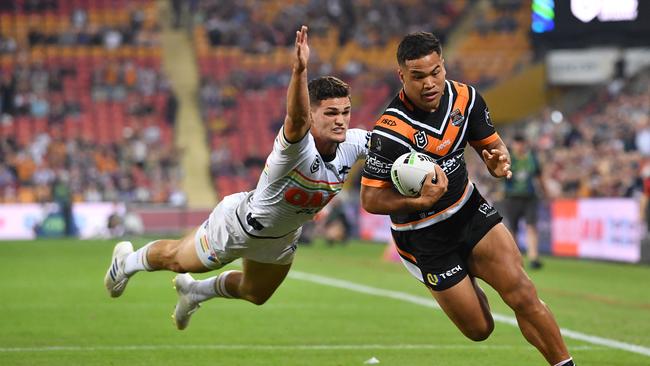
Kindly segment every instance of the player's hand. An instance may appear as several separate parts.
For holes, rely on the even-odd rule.
[[[300,30],[296,31],[295,48],[293,65],[294,71],[299,72],[303,72],[306,68],[310,53],[310,49],[308,43],[308,27],[303,25]]]
[[[497,149],[493,149],[489,151],[485,148],[482,152],[482,156],[491,174],[495,177],[500,178],[504,177],[508,179],[512,178],[511,164],[509,155]]]
[[[448,178],[440,166],[436,164],[435,167],[435,172],[430,172],[426,177],[418,198],[418,199],[422,205],[423,210],[431,207],[447,192],[448,186]]]

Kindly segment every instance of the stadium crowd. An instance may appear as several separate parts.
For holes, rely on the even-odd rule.
[[[175,97],[165,76],[160,69],[158,26],[144,13],[151,10],[151,2],[137,3],[145,8],[131,7],[119,14],[128,15],[123,22],[113,9],[92,8],[100,3],[85,4],[90,8],[70,7],[70,2],[22,1],[1,9],[0,16],[15,22],[15,27],[3,27],[4,33],[0,33],[0,52],[3,60],[0,70],[0,202],[47,202],[53,200],[53,187],[59,182],[67,182],[75,201],[111,201],[183,204],[186,198],[179,186],[181,174],[180,153],[171,142],[177,106]],[[26,33],[25,26],[42,20],[43,12],[48,12],[49,24],[66,25],[50,27],[48,33],[32,26]],[[62,9],[63,4],[69,8],[68,13]]]
[[[324,35],[331,29],[339,29],[338,42],[340,46],[352,41],[362,48],[386,45],[391,38],[400,36],[407,32],[424,29],[436,32],[444,37],[453,22],[465,9],[467,1],[457,1],[453,2],[434,0],[418,1],[406,0],[392,1],[384,0],[362,1],[337,0],[329,1],[288,1],[293,6],[287,6],[286,2],[202,0],[198,5],[198,13],[204,15],[203,21],[212,46],[235,46],[253,53],[268,53],[275,47],[286,47],[293,43],[295,29],[302,24],[309,24],[311,35],[316,37]]]
[[[542,166],[545,189],[548,199],[598,197],[637,197],[643,193],[643,178],[650,175],[650,92],[646,89],[650,78],[650,70],[646,70],[632,80],[615,80],[609,88],[603,88],[585,105],[566,115],[548,108],[538,115],[521,123],[504,127],[501,132],[506,138],[507,144],[516,133],[523,133],[531,147],[536,151]],[[472,174],[485,191],[491,192],[490,196],[499,199],[502,195],[502,186],[484,173],[474,161]]]
[[[178,152],[172,145],[159,143],[159,134],[154,126],[142,128],[125,128],[124,141],[101,145],[82,138],[64,138],[59,129],[53,129],[48,133],[39,134],[26,146],[22,146],[12,138],[3,138],[0,144],[0,202],[6,203],[19,202],[48,202],[52,200],[52,186],[58,181],[68,181],[75,201],[99,202],[104,201],[167,203],[178,205],[184,204],[185,196],[179,187],[181,173]]]
[[[76,200],[124,200],[130,202],[181,202],[179,152],[171,143],[168,130],[173,128],[177,103],[158,61],[140,62],[133,54],[91,62],[88,74],[71,62],[50,62],[50,58],[29,60],[30,52],[44,46],[64,49],[69,46],[118,51],[127,47],[158,49],[160,27],[148,17],[146,1],[142,7],[126,7],[118,20],[102,23],[102,18],[91,20],[89,9],[71,7],[64,16],[70,27],[45,34],[32,27],[20,38],[14,33],[0,33],[0,56],[12,58],[11,64],[3,63],[0,80],[0,125],[2,132],[0,164],[0,199],[4,202],[46,201],[51,195],[49,187],[57,176],[72,180]],[[211,174],[222,194],[253,187],[268,146],[258,146],[243,138],[246,128],[258,134],[274,134],[281,121],[283,105],[277,105],[278,93],[286,88],[288,73],[269,62],[259,69],[246,58],[221,72],[211,66],[225,64],[222,50],[235,49],[255,57],[265,57],[291,43],[296,24],[308,22],[313,39],[327,39],[336,28],[334,43],[338,50],[351,45],[362,52],[348,53],[349,59],[340,64],[315,40],[314,75],[332,73],[340,75],[353,86],[353,127],[371,128],[373,118],[391,93],[399,87],[393,70],[386,70],[369,62],[368,54],[374,49],[391,48],[391,40],[413,30],[430,30],[444,36],[466,13],[470,1],[454,2],[434,1],[293,1],[291,6],[280,6],[282,2],[196,0],[189,3],[193,21],[208,40],[209,56],[199,55],[201,83],[198,93],[199,107],[211,141]],[[646,73],[622,89],[611,88],[580,109],[560,117],[550,109],[516,126],[499,127],[507,140],[517,131],[523,131],[539,153],[549,198],[622,196],[634,196],[641,188],[640,178],[650,152],[650,129]],[[503,36],[523,31],[521,0],[493,0],[492,9],[471,25],[470,43],[461,45],[461,50],[481,42],[487,45]],[[113,137],[99,143],[93,136],[68,132],[67,121],[94,118],[97,108],[108,106],[122,117]],[[449,78],[488,86],[497,77],[488,73],[477,78],[462,56],[448,59]],[[23,1],[0,10],[27,14],[61,10],[57,1]],[[501,186],[473,167],[475,180],[498,197]],[[15,131],[19,122],[27,120],[31,129],[27,140]],[[260,104],[264,112],[246,116],[253,104]],[[234,177],[240,184],[218,185],[224,177]],[[242,119],[259,120],[255,126],[242,125]],[[434,21],[424,16],[436,8]],[[83,102],[82,94],[90,95],[90,103]]]

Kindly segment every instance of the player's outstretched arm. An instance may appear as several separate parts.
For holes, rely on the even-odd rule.
[[[498,178],[504,177],[508,179],[512,178],[511,165],[511,161],[509,152],[504,142],[499,137],[497,140],[489,144],[475,150],[482,156],[483,160],[491,175]]]
[[[303,25],[300,30],[296,32],[295,47],[292,57],[292,73],[287,94],[287,115],[284,122],[284,134],[288,141],[293,142],[297,142],[305,136],[311,125],[310,121],[309,98],[308,90],[307,67],[310,51],[308,44],[308,28]]]

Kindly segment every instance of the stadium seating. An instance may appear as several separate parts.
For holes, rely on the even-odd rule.
[[[553,112],[551,107],[525,121],[501,128],[500,132],[507,144],[516,131],[523,133],[537,152],[544,172],[543,177],[548,199],[584,198],[589,197],[634,197],[643,193],[643,179],[648,176],[647,167],[650,162],[650,140],[642,139],[643,134],[650,134],[648,119],[650,112],[650,93],[647,88],[650,77],[650,68],[629,80],[615,80],[610,88],[594,87],[589,92],[592,96],[587,102],[563,113]],[[492,179],[477,158],[469,162],[470,174],[484,192],[495,199],[501,196],[501,183]]]
[[[221,101],[201,96],[202,111],[209,133],[209,143],[212,150],[227,149],[231,159],[211,167],[216,190],[222,195],[254,188],[261,166],[246,166],[245,161],[266,156],[271,150],[272,143],[284,117],[289,54],[295,30],[301,24],[309,24],[312,55],[311,78],[322,72],[332,73],[342,78],[351,85],[353,110],[351,127],[371,128],[378,112],[383,108],[397,87],[386,80],[394,79],[394,52],[407,24],[427,30],[434,26],[437,33],[444,35],[454,21],[464,13],[468,2],[462,1],[446,4],[434,1],[424,3],[410,0],[368,2],[352,2],[345,16],[329,18],[322,15],[339,10],[327,8],[325,3],[296,1],[292,8],[279,1],[263,1],[240,4],[233,1],[219,2],[205,0],[198,3],[205,20],[196,24],[192,30],[199,72],[204,83],[205,95],[221,93]],[[399,19],[383,18],[397,11],[404,15]],[[240,21],[245,27],[232,27]]]
[[[92,185],[99,185],[102,200],[108,200],[115,196],[130,196],[122,192],[109,192],[120,179],[136,180],[151,187],[157,170],[162,168],[165,176],[177,174],[178,164],[167,165],[173,142],[173,121],[168,121],[166,112],[171,90],[161,70],[161,50],[159,42],[156,1],[148,0],[134,2],[123,0],[111,1],[97,0],[21,1],[13,1],[13,6],[0,8],[0,40],[11,40],[17,47],[0,53],[0,70],[7,83],[2,90],[8,101],[23,99],[29,101],[23,106],[5,102],[1,109],[0,134],[3,156],[0,163],[15,170],[15,155],[28,151],[38,167],[33,174],[38,175],[50,163],[48,154],[32,152],[40,141],[55,140],[58,136],[69,144],[76,144],[83,154],[96,154],[95,149],[109,146],[121,168],[108,176],[94,177],[90,166],[84,166],[82,180],[75,189],[75,198],[84,200],[84,192]],[[15,182],[13,187],[0,186],[0,201],[30,201],[37,197],[19,194],[44,184],[27,181]],[[133,153],[125,140],[137,144],[144,143],[152,157],[134,159],[128,155]],[[169,192],[161,194],[151,192],[131,200],[166,202]],[[120,41],[111,43],[107,39],[112,31],[119,33]],[[34,96],[40,93],[45,96],[43,104],[34,104]],[[43,113],[35,113],[35,105],[45,109]],[[73,152],[68,152],[68,161],[75,161]],[[37,82],[39,77],[45,80],[43,86]],[[135,179],[139,175],[145,175],[146,179]],[[128,190],[136,191],[138,187],[129,187]],[[46,193],[41,199],[50,199]],[[6,194],[6,190],[17,194]]]
[[[470,84],[475,85],[482,89],[488,87],[500,79],[510,74],[518,68],[530,63],[532,58],[532,50],[528,35],[531,15],[530,8],[525,2],[511,1],[510,7],[500,7],[494,1],[487,9],[476,14],[470,34],[461,41],[454,56],[448,60],[451,64],[449,68],[454,76]]]

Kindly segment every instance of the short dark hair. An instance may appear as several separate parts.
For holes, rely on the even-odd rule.
[[[403,66],[407,60],[415,60],[423,57],[435,52],[439,55],[441,55],[442,49],[440,41],[434,34],[427,32],[420,32],[422,31],[408,34],[403,38],[398,47],[397,54],[398,65]]]
[[[333,76],[324,76],[313,79],[308,83],[308,87],[310,100],[310,104],[315,105],[320,103],[321,101],[334,98],[350,97],[350,88],[348,84]]]

